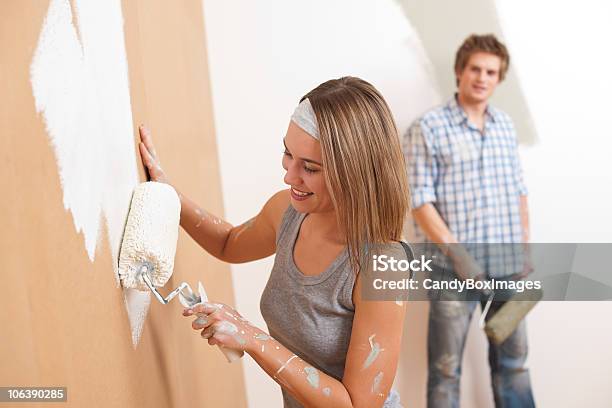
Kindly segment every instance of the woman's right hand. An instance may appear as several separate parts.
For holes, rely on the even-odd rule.
[[[139,144],[139,148],[143,164],[147,170],[151,181],[153,181],[170,184],[162,168],[152,141],[151,135],[149,129],[142,125],[139,128],[141,142]]]

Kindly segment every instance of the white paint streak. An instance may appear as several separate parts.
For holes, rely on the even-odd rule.
[[[135,347],[139,342],[150,303],[151,298],[148,292],[143,292],[133,289],[124,289],[124,299],[130,323],[132,343]]]
[[[233,323],[223,320],[225,321],[221,321],[216,329],[216,332],[229,335],[234,336],[238,333],[238,328]]]
[[[376,394],[379,393],[380,385],[382,381],[383,377],[383,372],[379,372],[375,377],[373,381],[372,389],[372,393]]]
[[[307,375],[307,380],[311,387],[316,388],[320,387],[319,386],[319,374],[318,370],[313,367],[308,366],[304,368],[304,370]]]
[[[381,348],[379,343],[373,341],[375,334],[373,334],[368,338],[371,350],[366,360],[365,359],[364,365],[362,369],[365,369],[369,367],[376,359],[381,351],[385,350]]]
[[[254,337],[255,339],[265,341],[270,340],[271,338],[270,336],[264,333],[257,333]]]
[[[297,356],[296,355],[292,355],[276,372],[273,378],[276,379],[281,372],[288,366],[293,359],[297,358]]]
[[[117,284],[120,286],[116,268],[123,229],[127,215],[132,191],[138,182],[132,123],[127,64],[120,0],[97,1],[87,0],[74,0],[80,40],[74,23],[69,0],[51,0],[30,68],[32,89],[37,112],[42,113],[50,141],[55,153],[62,190],[64,208],[71,212],[76,231],[83,234],[85,249],[89,258],[93,262],[102,227],[101,220],[105,220]],[[130,322],[134,347],[138,343],[150,301],[149,294],[125,290],[124,296]]]

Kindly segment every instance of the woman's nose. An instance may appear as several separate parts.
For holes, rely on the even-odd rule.
[[[284,182],[288,185],[300,185],[301,183],[301,178],[299,177],[298,170],[296,167],[295,163],[290,163],[286,168],[286,172],[284,178]]]

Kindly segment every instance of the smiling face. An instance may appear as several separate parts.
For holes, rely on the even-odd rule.
[[[499,83],[500,79],[501,58],[493,54],[484,52],[477,52],[471,55],[465,67],[462,72],[457,72],[458,88],[458,92],[461,99],[471,104],[486,103]]]
[[[319,142],[291,121],[284,140],[285,149],[282,162],[283,167],[286,171],[284,182],[291,187],[291,203],[298,212],[305,213],[312,213],[335,212],[324,177],[322,163],[322,150]]]

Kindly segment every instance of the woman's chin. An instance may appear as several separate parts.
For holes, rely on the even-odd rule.
[[[291,204],[296,211],[300,213],[310,213],[311,211],[312,206],[307,203],[303,201],[299,201],[292,198],[291,200]]]

